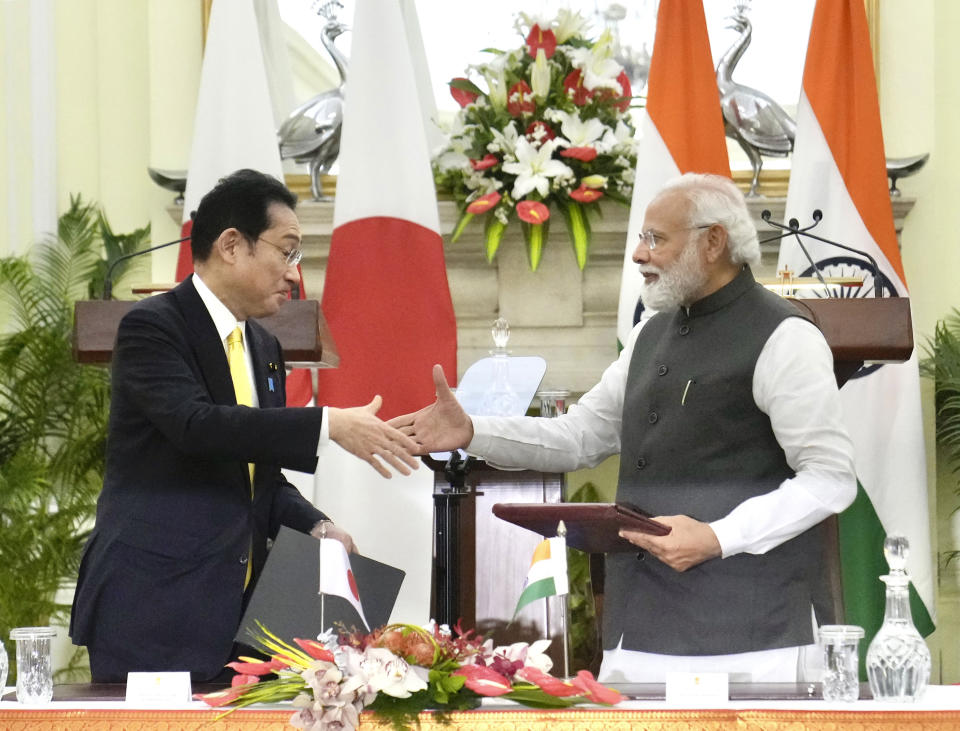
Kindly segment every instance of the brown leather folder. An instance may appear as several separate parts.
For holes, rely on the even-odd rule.
[[[646,512],[635,506],[623,503],[571,503],[551,504],[529,503],[496,503],[492,510],[497,517],[548,537],[557,535],[558,524],[562,519],[567,531],[566,541],[569,546],[588,553],[600,553],[637,551],[638,547],[618,536],[620,527],[660,536],[668,534],[671,528],[652,519]]]

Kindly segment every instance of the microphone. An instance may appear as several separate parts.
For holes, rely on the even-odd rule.
[[[882,286],[885,281],[885,276],[881,271],[875,259],[869,253],[829,239],[824,238],[809,232],[824,218],[821,209],[815,209],[812,213],[813,224],[804,228],[800,228],[797,218],[791,218],[786,225],[771,220],[771,211],[765,209],[761,213],[761,218],[771,226],[785,232],[762,240],[760,244],[781,239],[788,235],[793,235],[806,258],[810,263],[814,272],[826,290],[827,286],[818,267],[801,240],[802,236],[854,253],[868,260],[873,271],[874,279],[874,297],[882,297]]]
[[[105,301],[112,299],[112,278],[114,270],[117,266],[121,262],[135,257],[190,240],[190,235],[182,238],[162,244],[120,256],[112,262],[107,271],[104,281],[103,291],[101,299]]]

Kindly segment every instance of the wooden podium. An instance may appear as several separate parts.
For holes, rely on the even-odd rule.
[[[464,489],[456,494],[458,506],[443,529],[460,538],[453,554],[435,557],[434,610],[438,607],[437,579],[455,583],[454,598],[446,609],[453,621],[462,616],[465,627],[475,627],[482,633],[496,632],[497,642],[530,641],[544,637],[557,637],[559,619],[552,603],[549,610],[539,601],[524,609],[538,614],[508,626],[534,549],[542,536],[493,516],[494,506],[501,503],[557,503],[563,500],[563,475],[524,471],[499,471],[478,461],[468,473]],[[866,361],[892,363],[907,361],[914,350],[909,300],[905,298],[792,299],[790,301],[821,329],[833,353],[838,385],[843,385]],[[832,592],[827,601],[838,623],[844,616],[840,578],[837,523],[835,516],[822,523],[826,544],[823,564]],[[598,595],[598,617],[602,609],[602,554],[591,554],[594,594]],[[437,476],[435,490],[450,489],[441,469]]]
[[[284,359],[288,367],[336,367],[339,363],[339,357],[317,300],[289,300],[281,306],[277,314],[267,318],[258,318],[257,321],[278,338],[283,349]],[[74,358],[80,363],[105,364],[110,362],[119,322],[136,302],[130,301],[91,300],[76,302],[75,309],[73,343]]]

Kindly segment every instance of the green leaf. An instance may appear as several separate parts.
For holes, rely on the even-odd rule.
[[[525,222],[521,222],[521,226],[526,244],[531,271],[536,271],[541,261],[545,241],[549,228],[549,220],[542,224],[529,224]]]
[[[585,212],[579,202],[571,200],[562,207],[567,226],[570,239],[574,251],[578,266],[581,271],[586,267],[590,237],[590,228]]]
[[[451,243],[455,243],[467,225],[473,219],[474,214],[467,212],[464,208],[453,232],[451,236]]]
[[[492,263],[497,253],[505,230],[507,225],[499,220],[493,212],[487,215],[485,227],[486,255],[488,263]]]

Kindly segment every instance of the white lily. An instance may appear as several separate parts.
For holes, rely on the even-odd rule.
[[[506,172],[517,176],[513,186],[512,195],[515,200],[519,200],[535,189],[543,198],[548,195],[550,187],[550,177],[573,175],[572,170],[560,161],[552,159],[552,154],[556,146],[556,140],[551,140],[536,148],[524,137],[520,137],[515,148],[516,162],[503,163],[502,169]]]
[[[605,30],[598,41],[590,49],[582,48],[573,49],[568,53],[573,65],[583,71],[583,85],[590,90],[608,88],[618,92],[622,91],[620,83],[615,79],[623,69],[612,57],[612,37],[609,30]]]
[[[586,28],[588,21],[582,17],[578,11],[574,13],[568,9],[564,8],[559,11],[557,18],[554,22],[553,30],[558,44],[562,44],[571,37],[581,34]]]
[[[550,90],[550,82],[551,78],[550,67],[546,57],[545,49],[539,48],[534,63],[531,67],[531,88],[536,99],[541,102],[545,100]]]
[[[494,139],[487,146],[488,152],[495,153],[499,153],[505,157],[509,156],[513,156],[519,137],[519,132],[512,121],[504,127],[502,131],[494,128],[490,130]]]
[[[360,663],[360,669],[367,678],[369,684],[375,690],[397,698],[405,698],[428,687],[425,676],[428,671],[424,668],[409,665],[406,661],[385,648],[367,647]]]
[[[632,152],[634,145],[634,135],[631,129],[622,121],[618,121],[615,130],[607,128],[601,140],[600,144],[597,145],[598,151],[605,152],[611,152],[618,148],[624,147]]]
[[[603,135],[607,128],[597,117],[586,120],[581,119],[579,115],[575,113],[560,112],[557,116],[561,119],[561,133],[571,147],[585,147],[590,146]]]

